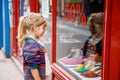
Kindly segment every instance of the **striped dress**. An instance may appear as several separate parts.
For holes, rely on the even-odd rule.
[[[46,73],[45,68],[45,55],[46,51],[44,47],[45,46],[41,46],[43,45],[39,43],[34,39],[30,37],[28,37],[25,39],[25,43],[23,47],[23,55],[24,63],[23,61],[24,69],[24,80],[34,80],[30,71],[30,69],[36,69],[37,68],[38,69],[40,74],[40,78],[43,80],[47,80],[44,78],[46,78],[45,71]]]

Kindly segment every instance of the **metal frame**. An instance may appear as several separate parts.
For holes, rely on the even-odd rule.
[[[56,62],[56,13],[57,15],[56,10],[56,4],[57,6],[56,0],[52,0],[52,63]]]
[[[3,3],[2,5],[3,1],[4,0],[0,0],[0,16],[1,14],[0,19],[0,27],[1,25],[0,30],[1,33],[0,34],[1,37],[0,42],[0,48],[4,47],[3,46]]]
[[[9,58],[10,56],[10,28],[9,15],[9,5],[8,0],[3,0],[3,47],[6,57]]]

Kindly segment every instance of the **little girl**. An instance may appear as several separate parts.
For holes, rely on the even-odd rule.
[[[22,17],[22,19],[20,21],[18,29],[18,45],[20,50],[22,51],[23,55],[23,63],[24,67],[23,65],[24,71],[24,80],[50,80],[50,77],[51,71],[48,70],[51,70],[49,61],[46,53],[46,49],[42,43],[40,42],[39,41],[40,37],[42,37],[46,29],[46,23],[47,25],[46,21],[43,16],[39,13],[31,13],[27,15]],[[48,71],[50,72],[45,72]],[[49,63],[49,67],[48,65]],[[46,69],[47,67],[47,71]]]

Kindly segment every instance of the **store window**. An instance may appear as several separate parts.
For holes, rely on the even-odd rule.
[[[84,79],[85,78],[87,80],[97,80],[101,79],[102,56],[102,32],[103,28],[104,12],[104,0],[58,0],[57,3],[57,44],[56,61],[59,66],[60,66],[69,73],[76,78],[76,80]],[[92,21],[92,17],[94,21]],[[98,16],[99,15],[101,16]],[[92,31],[93,30],[95,31]]]

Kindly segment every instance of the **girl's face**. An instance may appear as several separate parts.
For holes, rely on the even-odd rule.
[[[36,38],[39,38],[43,36],[43,35],[46,30],[46,26],[47,25],[43,24],[37,27],[36,28],[34,33],[36,34],[34,34]]]
[[[101,32],[101,27],[100,29],[101,26],[97,24],[91,24],[91,26],[89,26],[89,29],[92,35],[93,35],[97,34]]]
[[[95,33],[95,29],[94,28],[95,26],[91,23],[89,27],[89,29],[92,35],[96,34]]]

